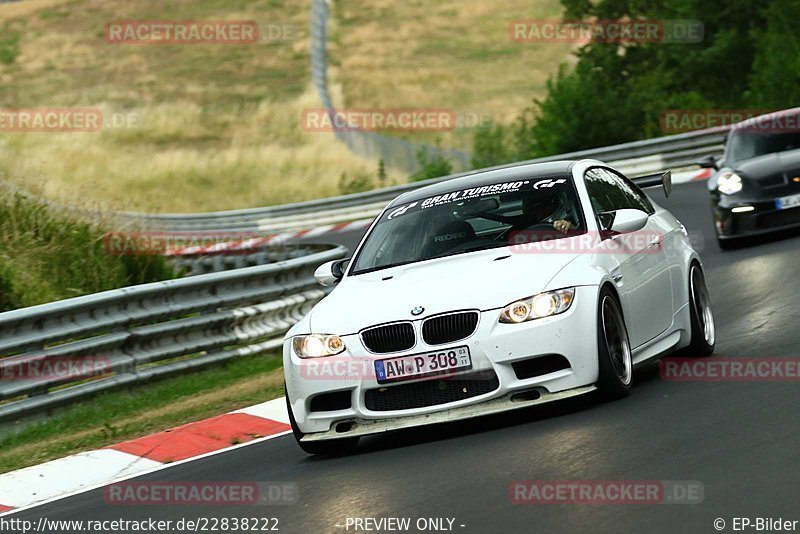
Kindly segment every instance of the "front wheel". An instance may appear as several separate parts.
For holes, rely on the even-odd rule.
[[[285,396],[291,428],[295,439],[299,447],[308,454],[315,455],[345,455],[350,453],[355,449],[360,437],[345,438],[308,442],[301,441],[305,434],[300,430],[295,419],[288,397],[285,391]]]
[[[631,391],[633,370],[631,350],[627,330],[621,308],[615,295],[607,288],[603,288],[600,294],[598,306],[598,322],[597,326],[599,375],[597,385],[600,395],[607,400],[615,400],[628,396]]]

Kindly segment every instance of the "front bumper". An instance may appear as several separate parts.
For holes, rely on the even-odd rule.
[[[589,385],[555,393],[548,392],[545,388],[537,388],[517,394],[510,393],[502,397],[430,413],[383,419],[359,419],[355,418],[335,424],[326,432],[307,434],[301,441],[315,441],[367,435],[383,432],[478,417],[547,403],[589,393],[598,389],[593,385]]]
[[[292,351],[290,338],[284,344],[284,365],[288,397],[297,425],[309,441],[360,435],[472,417],[543,403],[591,391],[598,378],[596,323],[598,286],[581,286],[576,289],[575,301],[568,311],[560,315],[519,324],[502,324],[498,322],[500,308],[481,312],[477,330],[469,337],[451,344],[431,346],[424,343],[419,334],[422,317],[414,322],[417,338],[417,345],[408,351],[378,355],[371,354],[364,348],[359,335],[343,336],[348,350],[342,355],[328,359],[328,371],[309,373],[308,360],[299,359]],[[461,378],[468,379],[477,375],[492,376],[492,390],[455,401],[398,410],[370,410],[366,399],[368,392],[434,380],[446,387]],[[373,372],[375,360],[448,349],[460,346],[469,347],[473,368],[447,377],[430,377],[391,384],[378,384]],[[568,366],[530,378],[520,377],[512,364],[551,355],[559,355],[566,359]],[[349,407],[327,411],[311,404],[312,400],[326,393],[337,393],[349,401]]]
[[[718,238],[722,240],[759,235],[782,230],[800,227],[800,207],[777,210],[774,199],[750,201],[733,197],[726,197],[712,200],[712,209],[715,226]],[[734,213],[733,208],[753,207],[751,211]]]

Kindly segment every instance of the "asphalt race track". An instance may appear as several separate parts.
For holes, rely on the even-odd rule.
[[[11,516],[24,519],[171,519],[209,517],[278,517],[280,532],[344,532],[347,517],[412,517],[455,518],[454,531],[484,533],[555,532],[716,532],[714,520],[722,517],[731,531],[733,517],[800,519],[797,501],[800,490],[800,407],[797,382],[678,382],[661,380],[656,363],[636,372],[634,392],[627,400],[599,405],[585,398],[493,417],[363,439],[357,455],[339,458],[311,458],[302,453],[290,435],[155,472],[137,481],[284,481],[298,484],[300,503],[269,507],[181,506],[113,506],[105,503],[102,490],[94,490]],[[716,248],[704,183],[676,186],[673,197],[665,201],[661,192],[654,193],[655,200],[673,211],[695,237],[704,261],[717,323],[717,357],[797,358],[800,351],[798,237],[791,236],[725,253]],[[702,482],[705,500],[699,504],[574,505],[512,505],[508,494],[510,482],[518,480],[689,480]],[[343,236],[348,245],[358,236]]]

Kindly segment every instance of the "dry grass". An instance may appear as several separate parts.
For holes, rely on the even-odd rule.
[[[367,3],[343,0],[337,2],[332,57],[338,64],[332,80],[341,85],[344,95],[342,106],[389,108],[415,107],[452,109],[467,116],[491,117],[497,123],[509,123],[535,98],[543,96],[547,77],[556,72],[560,63],[571,61],[570,53],[576,45],[568,43],[515,43],[509,38],[509,23],[514,20],[559,19],[563,10],[559,0],[505,0],[501,2],[488,2],[484,0],[411,0],[404,2],[389,0],[373,0]],[[470,148],[471,132],[467,129],[441,135],[445,145]]]
[[[92,202],[107,208],[172,212],[195,212],[297,201],[339,194],[339,174],[376,174],[377,164],[354,157],[328,133],[301,132],[297,119],[304,108],[316,106],[316,97],[308,92],[288,102],[263,102],[252,108],[246,118],[234,112],[204,118],[204,110],[196,104],[185,102],[156,105],[135,112],[140,119],[140,125],[95,133],[19,134],[6,141],[5,149],[0,151],[0,166],[17,181],[29,186],[35,185],[50,198],[61,199],[71,204]],[[34,154],[38,157],[20,158],[18,154]],[[212,123],[228,123],[218,130]]]
[[[340,194],[339,176],[376,175],[377,163],[354,156],[329,133],[309,133],[299,127],[302,110],[321,107],[317,95],[309,89],[308,0],[39,0],[0,6],[0,30],[10,39],[0,54],[15,58],[8,65],[0,60],[0,101],[4,108],[62,106],[101,107],[106,120],[133,117],[94,133],[0,133],[0,173],[8,180],[66,203],[129,210],[189,212],[267,205]],[[499,3],[470,0],[412,1],[408,2],[336,0],[333,13],[331,54],[333,62],[334,99],[346,107],[451,107],[461,111],[488,114],[505,123],[542,91],[545,79],[569,53],[569,44],[511,44],[507,32],[509,19],[557,17],[559,0],[535,0],[536,9],[520,0]],[[106,22],[120,20],[253,20],[291,27],[292,38],[275,42],[244,45],[110,45],[103,39]],[[460,130],[444,136],[445,145],[469,148],[472,131]],[[391,182],[404,181],[404,177],[390,171]],[[431,134],[416,134],[414,140],[431,140]]]
[[[73,204],[90,204],[117,209],[178,212],[190,212],[281,203],[339,194],[339,175],[376,174],[377,163],[352,156],[331,134],[303,132],[299,118],[303,109],[321,107],[317,96],[308,89],[308,4],[307,0],[193,1],[68,0],[61,2],[38,2],[20,17],[6,16],[0,27],[19,37],[19,52],[13,64],[0,64],[0,100],[3,108],[63,106],[102,107],[107,125],[99,132],[69,133],[0,133],[0,173],[25,188],[43,191],[47,197]],[[284,41],[239,45],[182,45],[126,46],[105,43],[104,23],[123,19],[152,20],[252,20],[290,28],[293,37]],[[121,126],[110,124],[113,118],[123,118]]]

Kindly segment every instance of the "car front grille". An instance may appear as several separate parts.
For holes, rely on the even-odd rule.
[[[402,322],[373,327],[362,331],[361,336],[363,343],[368,350],[374,353],[387,353],[398,352],[410,349],[415,345],[415,335],[413,325],[409,322]]]
[[[762,187],[773,187],[785,185],[787,183],[784,175],[781,171],[781,173],[777,173],[758,179],[758,185]]]
[[[473,373],[447,378],[435,379],[367,390],[365,394],[365,404],[368,410],[379,412],[386,411],[405,410],[450,403],[482,395],[493,391],[499,388],[499,381],[496,374],[492,371],[479,371]]]
[[[757,224],[759,228],[767,229],[768,228],[800,224],[800,208],[795,207],[784,210],[771,212],[758,215]]]
[[[478,324],[479,314],[476,310],[467,312],[459,312],[436,316],[428,319],[423,322],[422,329],[422,336],[426,343],[430,345],[436,345],[454,342],[469,337],[475,330]]]

